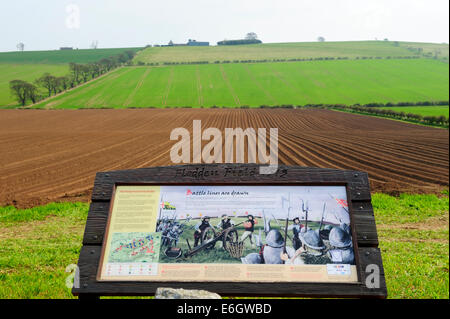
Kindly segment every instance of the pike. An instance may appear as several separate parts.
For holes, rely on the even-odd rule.
[[[163,196],[162,194],[161,199],[161,204],[159,210],[158,222],[159,221],[161,221],[161,217],[162,207],[164,203]]]
[[[265,213],[265,212],[264,208],[262,211],[264,224],[264,231],[266,235],[267,235],[267,234],[270,230],[270,220],[267,220]]]
[[[321,229],[322,228],[323,222],[324,217],[326,208],[326,202],[324,202],[323,210],[320,224],[319,225],[319,233]]]
[[[285,238],[283,246],[283,253],[286,254],[287,254],[286,246],[288,233],[288,227],[290,211],[290,201],[291,193],[289,193],[289,200],[288,213],[286,218],[285,233]],[[283,265],[285,262],[286,261],[283,261]]]
[[[283,247],[283,251],[286,255],[287,252],[286,247],[287,237],[288,229],[289,215],[286,219],[285,232],[285,238]]]
[[[305,207],[305,202],[303,199],[302,201],[302,211],[307,214],[306,215],[305,220],[306,218],[305,227],[305,231],[309,230],[308,229],[307,227],[308,223],[308,217],[309,205],[307,200],[306,202],[306,206]]]
[[[176,221],[177,213],[175,209],[175,212],[173,214],[172,222]]]
[[[281,225],[280,224],[273,214],[271,214],[274,220],[275,220],[277,224],[280,228],[281,230]],[[286,234],[287,238],[290,239],[291,239],[289,235]]]

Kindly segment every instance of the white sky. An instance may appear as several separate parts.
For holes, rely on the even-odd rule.
[[[261,218],[263,211],[270,217],[284,220],[288,214],[288,209],[290,206],[289,215],[291,221],[295,216],[305,220],[306,216],[301,210],[301,199],[308,203],[308,220],[313,221],[320,221],[324,210],[324,203],[326,203],[324,217],[324,222],[339,224],[338,216],[345,223],[350,224],[349,214],[343,207],[339,205],[336,199],[347,200],[346,188],[342,186],[273,186],[269,188],[258,186],[161,186],[161,192],[162,200],[176,207],[176,211],[167,210],[162,212],[162,216],[167,216],[171,218],[176,214],[178,219],[184,219],[188,213],[191,217],[197,218],[202,216],[219,217],[223,214],[227,214],[231,216],[244,216],[248,213]],[[219,195],[187,195],[188,188],[194,193],[199,191],[219,193]],[[248,192],[248,195],[220,195],[225,192],[234,192]]]
[[[71,46],[81,48],[88,48],[93,40],[99,40],[99,47],[123,47],[142,46],[148,44],[166,43],[170,40],[185,43],[189,38],[215,43],[219,40],[241,38],[248,32],[255,32],[263,42],[289,42],[316,41],[318,36],[324,36],[327,41],[362,40],[385,39],[407,41],[449,43],[449,0],[166,0],[162,1],[142,0],[18,0],[12,1],[2,0],[0,4],[0,51],[14,51],[18,42],[25,42],[25,50],[35,50],[56,49],[62,46]],[[79,7],[79,19],[73,19],[76,13],[69,4]]]

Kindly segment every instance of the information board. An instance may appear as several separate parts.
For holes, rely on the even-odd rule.
[[[362,297],[385,298],[387,294],[373,211],[367,174],[363,172],[329,169],[281,166],[273,175],[259,175],[259,166],[252,164],[210,164],[158,167],[97,173],[78,265],[80,285],[73,288],[73,293],[81,297],[97,297],[101,295],[153,295],[158,287],[205,289],[225,295],[335,297]]]
[[[212,185],[194,186],[142,186],[116,186],[112,209],[110,214],[99,276],[99,280],[130,280],[171,281],[175,278],[181,281],[194,281],[311,282],[358,282],[345,186],[216,186]]]

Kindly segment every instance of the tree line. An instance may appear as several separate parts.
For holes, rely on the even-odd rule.
[[[217,45],[239,45],[256,44],[261,44],[262,42],[261,40],[255,39],[241,39],[237,40],[225,40],[217,42]]]
[[[330,108],[333,108],[353,112],[369,114],[401,120],[421,123],[431,125],[447,127],[449,126],[449,118],[443,115],[439,116],[424,116],[420,114],[409,113],[401,111],[401,112],[396,111],[388,109],[377,107],[371,107],[356,105],[351,106],[341,105],[336,105]]]
[[[262,105],[258,108],[314,108],[335,109],[350,112],[366,114],[396,119],[429,125],[447,127],[449,126],[449,118],[443,115],[439,116],[425,116],[418,114],[381,108],[384,107],[392,107],[397,106],[401,107],[416,106],[442,106],[449,105],[449,101],[424,101],[420,102],[402,102],[394,103],[390,102],[384,103],[370,103],[362,105],[358,104],[353,105],[337,104],[321,104],[293,105],[292,104],[272,106]],[[241,106],[241,108],[250,108],[247,106]]]
[[[390,102],[384,103],[370,103],[363,105],[357,104],[353,105],[337,104],[317,104],[295,105],[291,104],[275,105],[270,106],[268,105],[261,105],[258,107],[262,109],[269,108],[283,108],[287,109],[308,108],[335,109],[350,112],[367,114],[384,117],[424,124],[445,127],[449,127],[449,118],[443,115],[439,116],[425,116],[408,112],[400,112],[388,109],[384,109],[381,107],[387,107],[398,106],[402,107],[413,106],[436,106],[449,105],[449,101],[424,101],[420,102],[402,102],[394,103]],[[243,105],[238,108],[245,109],[252,108],[247,105]],[[222,106],[221,108],[235,108],[237,107],[232,107]],[[210,108],[219,108],[221,107],[215,105]],[[191,108],[186,106],[185,108]]]
[[[298,58],[274,59],[259,59],[237,60],[217,60],[213,62],[207,61],[185,61],[177,62],[179,61],[169,62],[152,62],[146,63],[142,61],[138,61],[135,65],[142,66],[159,66],[160,64],[165,65],[181,65],[204,64],[219,64],[242,63],[259,63],[282,62],[294,62],[317,61],[344,60],[355,60],[388,59],[420,59],[420,56],[388,56],[384,57],[378,56],[375,57],[371,56],[357,56],[352,58],[344,56],[342,57],[320,57]]]
[[[90,80],[95,78],[131,61],[135,55],[135,51],[128,50],[123,53],[106,58],[103,58],[95,62],[85,64],[73,63],[69,63],[69,74],[62,76],[55,76],[49,73],[45,73],[32,83],[22,80],[13,80],[9,82],[10,89],[12,94],[23,107],[30,100],[33,104],[45,98],[75,87]],[[45,90],[46,94],[42,95],[41,89]]]

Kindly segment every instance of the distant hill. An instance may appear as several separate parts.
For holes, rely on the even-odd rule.
[[[9,81],[17,79],[32,82],[46,72],[56,76],[62,76],[69,72],[69,62],[80,63],[88,63],[97,61],[112,56],[121,54],[127,50],[131,50],[136,52],[143,48],[113,48],[111,49],[91,49],[69,50],[38,51],[10,52],[0,52],[0,106],[8,106],[17,104],[16,100],[11,94],[9,87]]]
[[[150,47],[143,50],[138,53],[134,60],[135,62],[148,63],[181,62],[189,62],[204,61],[213,62],[217,61],[252,60],[264,60],[308,58],[327,57],[332,57],[336,58],[341,57],[355,58],[360,57],[389,57],[424,56],[423,53],[439,51],[439,59],[445,57],[448,62],[448,45],[443,44],[415,43],[387,41],[351,41],[349,42],[312,42],[290,43],[273,43],[246,45],[224,46],[194,47]],[[415,49],[423,47],[421,52]]]
[[[138,107],[170,107],[177,106],[202,107],[223,106],[234,107],[249,106],[253,107],[278,105],[335,104],[347,104],[386,103],[430,101],[447,101],[449,97],[448,89],[449,81],[449,65],[436,60],[435,59],[383,59],[258,63],[241,63],[219,64],[129,67],[120,68],[101,78],[68,92],[43,102],[36,106],[44,108],[89,108],[108,107],[115,108]]]
[[[40,51],[26,51],[20,52],[16,51],[8,52],[0,52],[0,63],[17,64],[53,64],[68,63],[72,62],[77,63],[86,63],[98,61],[98,60],[122,53],[127,50],[131,50],[136,52],[143,48],[111,48],[109,49],[96,49],[62,50]]]

